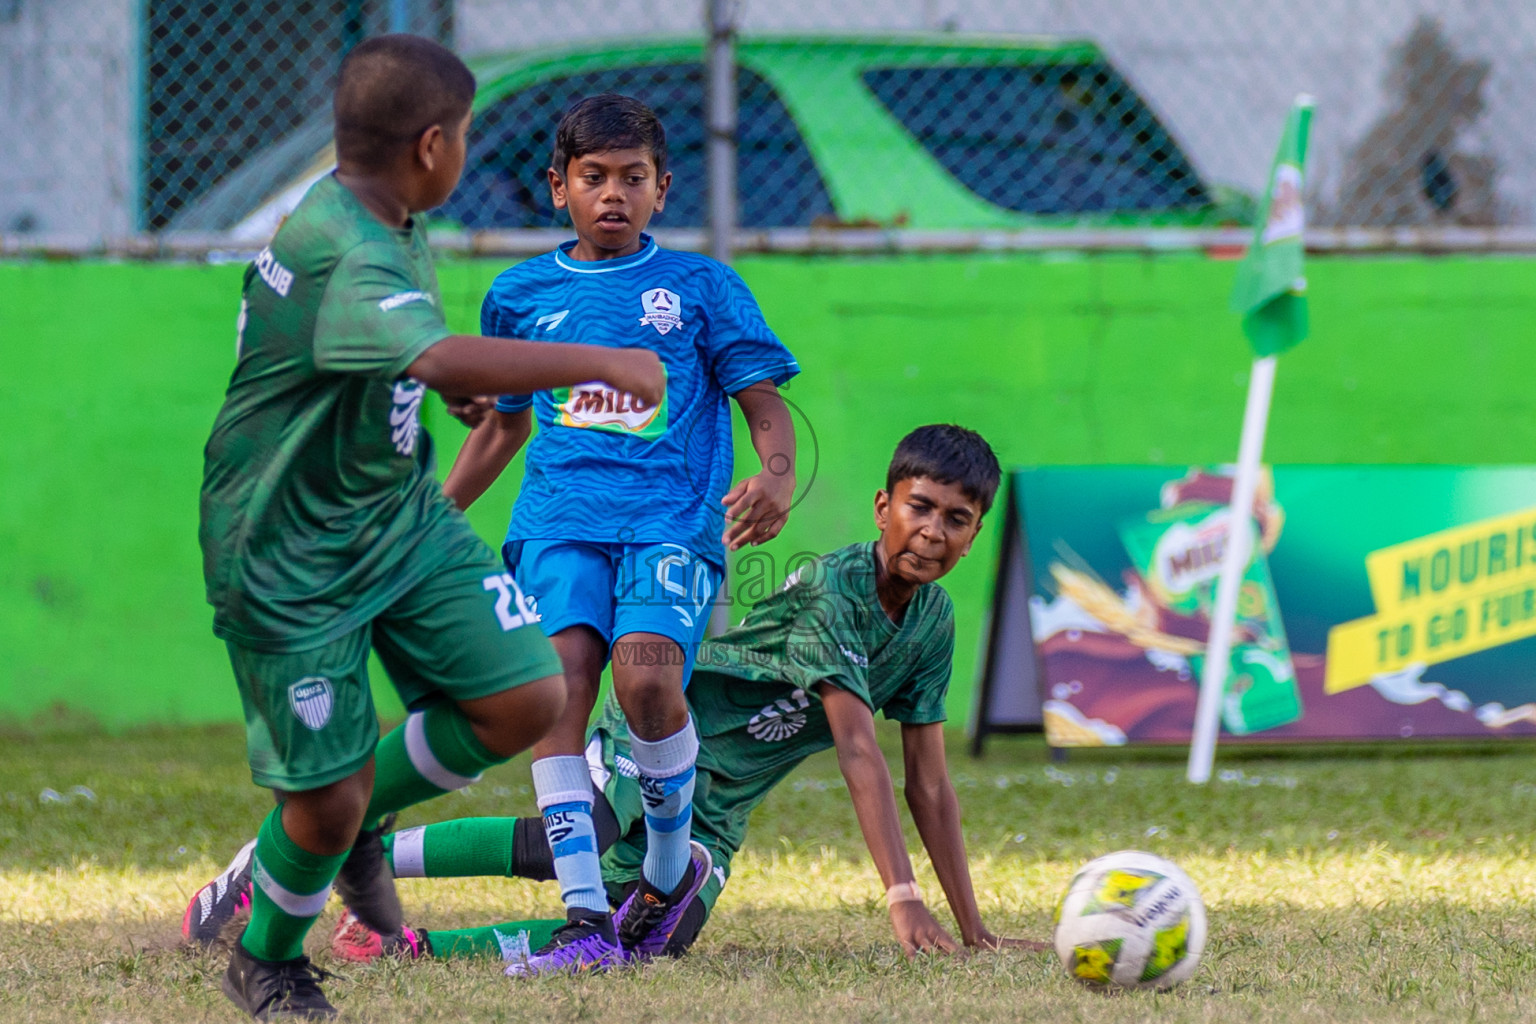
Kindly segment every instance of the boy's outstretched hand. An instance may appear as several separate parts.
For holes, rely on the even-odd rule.
[[[910,957],[919,952],[941,952],[948,953],[974,951],[994,952],[1004,950],[1039,952],[1051,950],[1050,944],[1033,940],[1000,937],[984,929],[978,934],[966,940],[963,947],[935,920],[925,905],[919,901],[902,901],[891,906],[890,915],[893,927],[905,953]]]
[[[933,917],[925,905],[919,900],[908,900],[892,904],[889,909],[891,923],[904,952],[910,957],[922,952],[962,953],[963,948]]]
[[[793,496],[795,482],[792,474],[775,475],[771,470],[765,470],[738,483],[722,498],[727,525],[721,539],[728,549],[734,551],[746,545],[763,543],[778,535],[786,522]]]

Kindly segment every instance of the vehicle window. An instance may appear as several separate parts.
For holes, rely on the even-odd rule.
[[[1199,208],[1211,201],[1195,170],[1164,127],[1126,81],[1106,62],[1043,62],[995,67],[914,67],[874,69],[863,74],[863,82],[920,143],[962,184],[992,204],[1035,215]]]
[[[314,110],[329,109],[332,80],[343,51],[340,21],[326,5],[296,4],[278,13],[267,9],[275,5],[214,3],[207,0],[149,0],[143,9],[143,146],[140,166],[142,227],[159,231],[253,155],[264,153],[303,126]]]
[[[563,212],[552,208],[546,178],[556,123],[563,112],[581,97],[615,91],[637,98],[655,110],[668,131],[668,168],[675,178],[665,211],[652,222],[658,226],[699,227],[707,224],[707,188],[704,121],[704,65],[698,62],[617,67],[561,77],[521,89],[477,114],[470,133],[468,160],[462,182],[440,214],[471,229],[538,227],[569,224]],[[797,128],[779,96],[763,78],[747,68],[738,69],[741,134],[738,151],[739,221],[745,227],[801,226],[833,213],[829,194]]]

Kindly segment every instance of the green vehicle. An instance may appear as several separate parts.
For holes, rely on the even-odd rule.
[[[1041,38],[915,35],[887,37],[759,37],[737,43],[739,226],[755,229],[848,225],[934,229],[1012,229],[1056,227],[1213,226],[1251,222],[1252,199],[1206,182],[1149,106],[1092,42]],[[696,228],[706,224],[705,52],[699,40],[648,40],[620,46],[589,46],[482,56],[472,62],[480,82],[464,181],[437,216],[470,230],[554,227],[565,222],[551,207],[544,175],[557,117],[577,98],[606,90],[631,94],[654,108],[667,126],[675,188],[657,227]],[[175,227],[215,230],[270,220],[275,207],[290,206],[331,162],[326,125],[316,124],[243,168],[184,215]],[[268,196],[252,217],[251,196]]]

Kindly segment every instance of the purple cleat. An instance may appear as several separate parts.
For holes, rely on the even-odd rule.
[[[642,962],[662,954],[688,906],[705,886],[714,867],[710,852],[696,841],[690,841],[690,863],[677,887],[669,895],[653,887],[642,877],[637,887],[625,901],[617,913],[617,934],[622,946],[634,960]]]
[[[555,932],[550,942],[524,960],[514,961],[504,970],[508,977],[526,977],[555,974],[576,974],[605,971],[628,962],[629,956],[617,941],[610,915],[578,909],[568,911],[568,923]]]

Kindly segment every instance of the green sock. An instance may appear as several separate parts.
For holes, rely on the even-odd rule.
[[[458,819],[402,830],[385,837],[386,855],[396,878],[445,877],[514,876],[514,849],[516,817],[487,817]]]
[[[432,929],[428,933],[432,954],[435,958],[454,958],[480,956],[496,956],[505,961],[524,958],[549,943],[555,930],[567,924],[564,919],[514,921],[487,927],[453,930]]]
[[[282,808],[280,804],[268,816],[261,826],[253,856],[252,914],[240,943],[250,954],[262,960],[289,960],[302,955],[304,937],[328,900],[332,883],[347,855],[324,856],[304,850],[287,835],[282,826]]]
[[[375,780],[372,798],[364,819],[365,827],[375,827],[384,815],[464,787],[476,781],[484,770],[508,760],[487,750],[474,735],[469,721],[453,704],[444,702],[409,716],[404,723],[380,740],[375,752]]]

